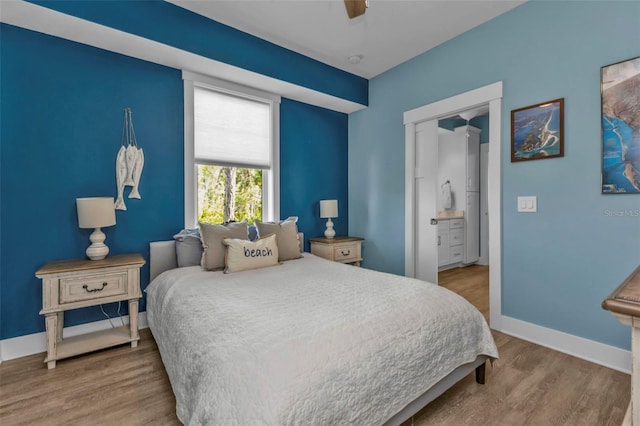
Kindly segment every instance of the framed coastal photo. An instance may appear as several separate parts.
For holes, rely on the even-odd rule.
[[[564,157],[564,98],[561,98],[517,109],[511,111],[511,162],[516,162],[560,157]]]
[[[601,67],[601,114],[602,136],[602,193],[610,193],[640,194],[640,57]]]

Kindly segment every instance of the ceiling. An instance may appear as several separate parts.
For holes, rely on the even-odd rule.
[[[369,0],[369,6],[364,16],[349,20],[342,0],[167,0],[174,4],[335,67],[369,79],[491,19],[525,2],[525,0]],[[351,63],[349,58],[358,55],[362,58],[359,63]]]

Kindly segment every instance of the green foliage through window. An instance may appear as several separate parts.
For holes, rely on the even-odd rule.
[[[251,224],[256,220],[262,220],[262,169],[255,169],[231,167],[197,164],[198,197],[197,201],[198,211],[198,222],[221,223],[232,221],[246,221]]]

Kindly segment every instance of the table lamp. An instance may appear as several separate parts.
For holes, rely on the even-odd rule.
[[[90,236],[91,245],[87,248],[86,253],[91,260],[102,260],[108,255],[109,249],[104,243],[105,239],[105,235],[99,228],[116,225],[114,198],[110,197],[90,197],[88,198],[78,198],[76,199],[79,228],[94,228],[93,232]]]
[[[320,218],[327,218],[326,229],[324,233],[326,238],[330,239],[335,237],[335,232],[333,226],[332,218],[338,217],[338,204],[337,200],[320,200]]]

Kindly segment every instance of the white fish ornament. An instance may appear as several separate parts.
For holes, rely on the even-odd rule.
[[[126,148],[123,146],[121,146],[117,154],[116,161],[116,170],[117,192],[117,198],[115,204],[115,209],[120,210],[127,210],[123,197],[124,193],[124,185],[127,173],[126,152]]]
[[[138,188],[139,188],[139,184],[142,171],[144,164],[144,157],[143,150],[139,148],[135,148],[138,150],[137,155],[136,161],[133,168],[133,187],[128,197],[128,198],[132,198],[141,199]]]
[[[132,112],[130,108],[125,108],[123,125],[121,146],[117,154],[116,165],[117,199],[115,203],[115,208],[119,210],[127,210],[124,200],[124,186],[131,186],[132,190],[129,194],[128,198],[133,198],[140,199],[139,186],[141,176],[144,163],[144,155],[142,149],[138,148],[132,121]]]
[[[124,184],[126,186],[133,186],[134,184],[133,177],[134,167],[136,163],[138,155],[138,150],[136,146],[130,144],[126,148],[126,168],[127,172],[126,177]]]

